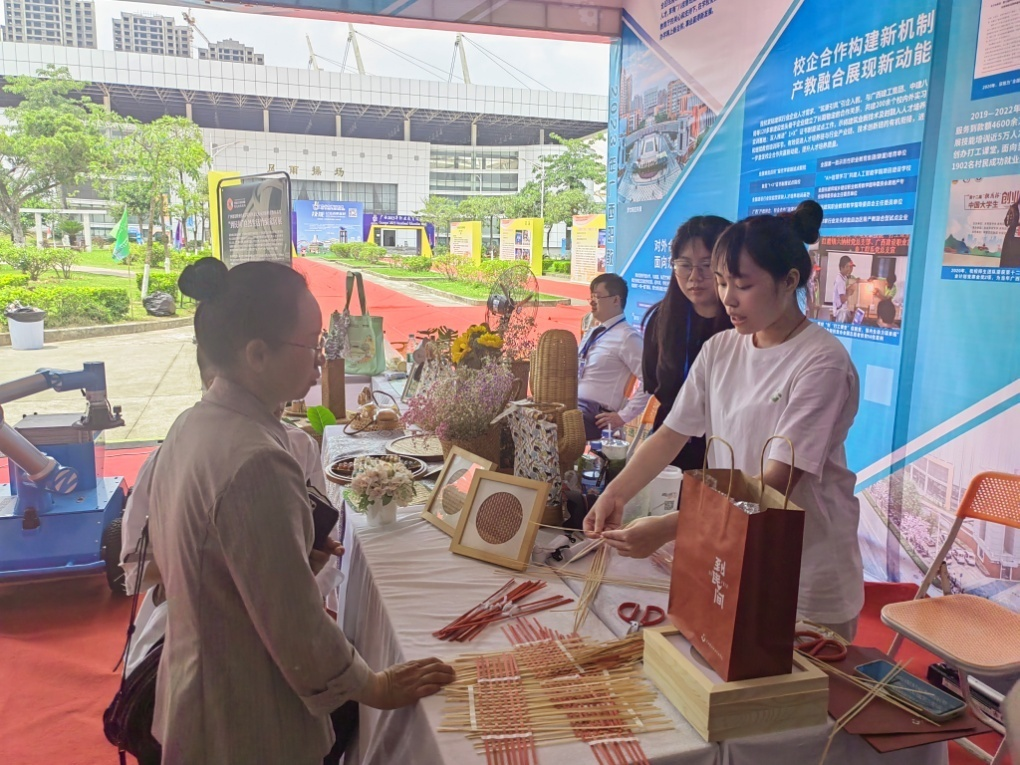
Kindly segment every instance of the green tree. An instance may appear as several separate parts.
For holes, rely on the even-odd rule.
[[[11,76],[3,91],[21,100],[17,105],[6,110],[6,124],[0,128],[0,214],[15,243],[23,244],[25,240],[21,210],[29,199],[48,197],[58,188],[77,184],[88,173],[102,172],[109,158],[109,146],[105,130],[113,118],[99,106],[79,95],[86,84],[73,80],[67,68],[50,65],[37,71],[37,76]]]
[[[546,196],[544,224],[546,232],[546,248],[549,248],[549,237],[554,224],[562,222],[569,228],[573,222],[573,216],[604,212],[605,205],[591,197],[585,189],[570,188],[555,192],[552,196]]]
[[[484,196],[480,195],[466,198],[459,203],[457,220],[477,220],[482,221],[484,246],[488,248],[494,247],[499,228],[499,219],[505,215],[508,215],[507,208],[509,197],[501,196]]]
[[[554,133],[550,135],[555,142],[565,149],[560,153],[543,155],[536,164],[537,181],[540,185],[544,177],[546,195],[567,189],[586,189],[586,180],[598,188],[606,183],[606,164],[594,146],[604,138],[601,133],[586,138],[564,139]]]
[[[182,226],[185,246],[190,240],[197,243],[199,222],[204,221],[207,216],[208,198],[208,191],[207,174],[202,174],[196,178],[189,177],[180,172],[177,186],[176,186],[170,207],[170,215],[186,222],[189,218],[193,219],[190,235],[186,224]],[[203,225],[203,230],[208,229]]]
[[[529,181],[517,194],[507,197],[504,206],[504,214],[510,218],[537,218],[541,216],[543,201],[542,190],[540,184],[534,181]]]
[[[82,222],[76,219],[70,218],[64,218],[54,227],[57,234],[61,236],[66,235],[68,236],[72,246],[76,244],[76,237],[84,231],[84,226]]]
[[[436,195],[431,195],[426,199],[422,209],[415,211],[414,215],[424,222],[433,224],[437,236],[449,236],[451,221],[458,218],[459,212],[458,205],[447,197]]]
[[[128,207],[130,213],[137,215],[148,223],[142,295],[147,292],[149,270],[152,262],[154,236],[156,224],[162,222],[172,193],[182,187],[182,177],[196,183],[209,159],[204,147],[200,130],[196,124],[184,117],[164,116],[150,123],[142,124],[132,121],[124,132],[123,139],[116,143],[115,158],[121,175],[114,184],[113,197]]]

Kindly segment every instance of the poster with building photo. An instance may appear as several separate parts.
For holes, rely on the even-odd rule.
[[[298,200],[293,203],[297,217],[297,252],[302,255],[327,253],[334,244],[358,243],[363,241],[363,221],[364,203],[326,200]]]
[[[968,281],[1020,282],[1020,174],[985,178],[951,180],[947,226],[943,248],[942,279]]]

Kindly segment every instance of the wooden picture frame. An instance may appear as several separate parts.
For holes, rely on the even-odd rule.
[[[466,499],[474,473],[478,470],[489,470],[494,466],[490,461],[454,445],[450,450],[442,470],[423,510],[421,517],[451,537],[455,532],[461,509],[466,506]],[[457,496],[446,496],[454,492]],[[456,504],[460,504],[460,509],[456,509]]]
[[[519,571],[525,570],[529,565],[533,546],[549,492],[549,485],[545,482],[503,474],[487,470],[476,470],[450,546],[451,552]]]

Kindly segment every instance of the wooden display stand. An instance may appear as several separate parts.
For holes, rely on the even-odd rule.
[[[327,360],[322,368],[321,382],[322,398],[322,405],[329,409],[338,420],[347,420],[345,380],[345,363],[344,358],[334,360]]]
[[[645,673],[695,730],[708,742],[824,724],[827,720],[828,676],[795,653],[792,674],[738,681],[725,682],[693,654],[690,643],[672,626],[644,629],[644,663]]]

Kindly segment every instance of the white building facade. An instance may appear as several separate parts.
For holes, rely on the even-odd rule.
[[[91,0],[4,0],[5,23],[2,36],[5,42],[28,43],[96,49],[97,44],[95,6]]]
[[[185,115],[201,127],[213,169],[244,174],[285,171],[291,176],[293,198],[363,202],[366,212],[412,215],[435,193],[459,201],[469,196],[514,194],[533,178],[540,157],[561,151],[550,134],[576,139],[605,130],[608,102],[600,96],[366,76],[109,51],[76,51],[50,46],[0,43],[0,77],[31,75],[48,64],[67,66],[74,78],[91,84],[86,93],[112,110],[147,123],[165,114]],[[550,234],[550,247],[557,250],[567,231],[560,225]],[[98,234],[113,220],[93,221]],[[0,107],[12,105],[9,96],[0,95]],[[95,207],[95,200],[81,199],[81,204]]]
[[[172,18],[154,14],[139,14],[122,12],[120,18],[112,19],[114,44],[114,50],[118,51],[186,57],[191,57],[192,31],[190,27],[176,25]]]
[[[208,49],[198,48],[198,58],[204,60],[241,63],[260,65],[264,65],[264,55],[256,53],[253,48],[244,45],[238,41],[231,39],[227,39],[216,43],[211,43]]]

